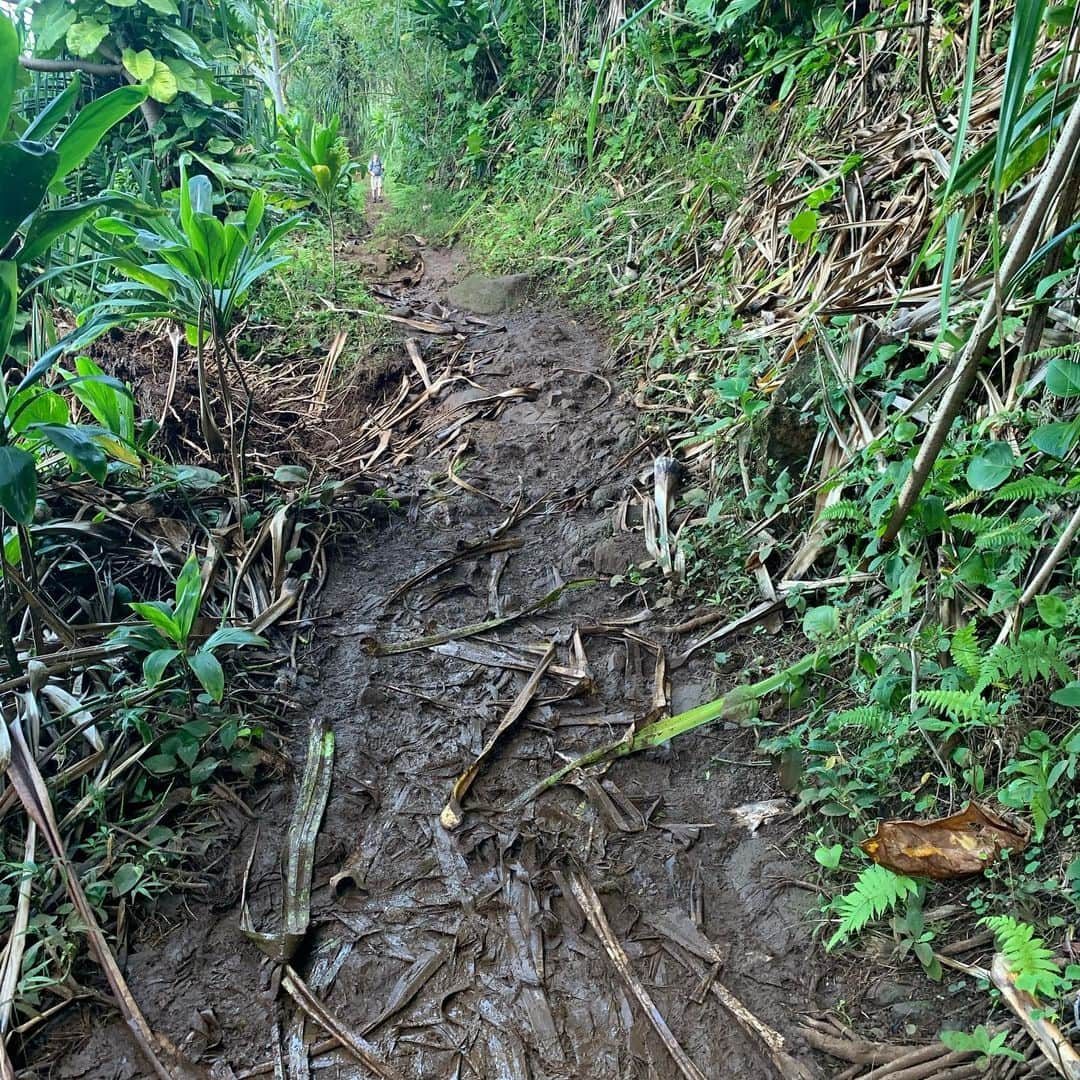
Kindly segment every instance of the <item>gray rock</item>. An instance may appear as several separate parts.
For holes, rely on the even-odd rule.
[[[522,305],[527,298],[532,279],[529,275],[523,274],[492,276],[472,274],[449,290],[448,297],[453,306],[482,315],[499,313],[514,310]]]
[[[632,561],[628,554],[626,546],[617,539],[609,539],[597,544],[593,550],[593,566],[596,573],[604,575],[612,575],[624,572]]]

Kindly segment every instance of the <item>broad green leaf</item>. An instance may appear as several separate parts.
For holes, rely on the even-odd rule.
[[[20,142],[0,143],[0,192],[4,193],[0,201],[0,249],[5,248],[25,218],[41,204],[56,173],[59,163],[59,155],[42,143]]]
[[[1029,440],[1038,450],[1054,458],[1063,459],[1070,453],[1080,434],[1080,427],[1077,422],[1055,422],[1039,426],[1030,433]]]
[[[1046,371],[1045,381],[1047,390],[1052,394],[1063,397],[1071,397],[1080,396],[1080,363],[1055,357],[1049,364]]]
[[[181,654],[179,649],[172,648],[155,650],[146,656],[143,663],[143,676],[147,686],[153,688],[159,683],[169,665]]]
[[[23,243],[15,257],[19,265],[25,265],[44,256],[57,238],[71,231],[90,218],[102,204],[96,199],[91,201],[39,211],[33,217],[26,231]]]
[[[8,411],[9,415],[10,434],[17,435],[33,424],[67,424],[70,419],[69,409],[66,399],[54,391],[40,387],[33,387],[28,390],[12,395]]]
[[[67,114],[78,97],[81,89],[81,73],[75,72],[66,88],[54,98],[31,122],[22,135],[23,141],[43,140]]]
[[[235,148],[235,144],[234,140],[220,136],[213,136],[207,141],[205,149],[207,153],[217,156],[223,156],[232,152]]]
[[[81,378],[70,386],[71,392],[88,410],[97,422],[113,433],[130,438],[132,432],[123,430],[121,412],[125,404],[131,408],[131,398],[126,389],[118,389],[113,382],[106,382],[103,370],[87,357],[78,357],[75,363],[76,371]]]
[[[178,27],[170,25],[162,25],[159,29],[160,34],[173,44],[190,59],[201,61],[205,59],[203,46],[190,35]]]
[[[193,766],[197,759],[201,749],[199,740],[195,738],[188,738],[181,742],[177,749],[177,755],[183,763],[189,767]]]
[[[186,643],[201,602],[202,586],[199,562],[196,555],[193,551],[186,561],[177,579],[175,587],[175,617],[177,625],[181,632],[181,641]]]
[[[829,847],[819,846],[816,850],[814,854],[815,859],[819,864],[828,869],[836,869],[839,865],[841,860],[843,849],[843,845],[838,843]]]
[[[154,61],[153,72],[145,83],[151,98],[165,104],[172,102],[177,97],[178,89],[176,77],[167,64],[161,61]]]
[[[55,144],[55,150],[60,157],[53,182],[61,180],[73,170],[81,165],[97,146],[108,130],[138,107],[146,99],[147,91],[143,86],[124,86],[110,92],[83,107]]]
[[[219,765],[219,761],[214,758],[204,758],[191,767],[189,778],[190,782],[193,786],[204,783],[208,780]]]
[[[68,29],[78,17],[75,8],[62,0],[46,0],[34,6],[31,24],[35,38],[35,51],[48,52],[64,38]]]
[[[1065,625],[1068,615],[1067,605],[1058,597],[1052,594],[1043,594],[1036,597],[1036,606],[1041,619],[1048,627],[1059,628]]]
[[[112,883],[114,896],[120,897],[125,895],[135,888],[143,876],[144,870],[141,864],[127,863],[120,867],[112,878]]]
[[[149,602],[132,602],[128,605],[133,611],[170,640],[182,645],[184,640],[172,613],[166,605],[159,601]]]
[[[1011,446],[1007,443],[998,441],[987,444],[980,453],[969,462],[966,471],[966,478],[971,489],[979,491],[988,491],[997,488],[1009,477],[1016,464]]]
[[[188,663],[203,688],[213,701],[220,702],[224,694],[225,683],[223,670],[218,660],[209,651],[201,650],[188,657]]]
[[[77,57],[84,58],[92,56],[109,33],[110,27],[93,19],[85,19],[74,23],[68,28],[65,39],[68,51]]]
[[[149,49],[144,49],[137,52],[130,48],[125,48],[122,53],[122,62],[125,69],[137,80],[141,82],[148,80],[155,74],[155,58]]]
[[[144,5],[159,13],[174,16],[179,16],[179,10],[174,0],[140,0]]]
[[[18,64],[19,44],[18,35],[14,26],[6,14],[0,15],[0,137],[6,132],[15,90],[16,79],[19,68]]]
[[[840,624],[838,610],[829,604],[806,609],[803,620],[803,633],[812,640],[819,640],[833,636],[838,632]]]
[[[266,639],[251,631],[237,627],[222,627],[212,633],[203,645],[203,649],[210,651],[225,646],[267,645]]]
[[[1051,701],[1064,706],[1074,708],[1080,708],[1080,681],[1073,681],[1068,684],[1051,695]]]
[[[17,268],[13,261],[0,261],[0,362],[6,357],[17,313],[18,289]],[[5,404],[3,397],[5,393],[2,379],[0,379],[0,411],[3,411]]]
[[[177,767],[177,762],[175,756],[168,754],[161,754],[148,757],[142,760],[144,767],[154,774],[161,775],[175,771]]]
[[[799,243],[807,243],[817,231],[819,219],[818,214],[812,210],[804,210],[794,217],[788,226],[788,233]]]
[[[265,194],[257,188],[251,195],[245,215],[245,230],[249,238],[255,239],[258,228],[262,221],[265,211]]]
[[[0,446],[0,506],[18,523],[28,525],[32,521],[37,495],[37,483],[36,464],[33,455],[24,449],[8,446]]]
[[[27,433],[43,438],[74,461],[98,482],[103,483],[107,476],[107,461],[103,451],[88,432],[76,426],[66,425],[40,424],[28,428]]]

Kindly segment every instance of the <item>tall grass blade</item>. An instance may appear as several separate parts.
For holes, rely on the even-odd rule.
[[[599,109],[609,61],[611,42],[625,33],[659,4],[660,0],[647,0],[646,4],[620,24],[604,42],[602,46],[589,104],[586,135],[587,162],[592,167],[595,151],[595,136],[599,113]]]
[[[1009,152],[1014,140],[1016,121],[1023,103],[1029,78],[1036,45],[1042,28],[1045,0],[1017,0],[1008,47],[1004,87],[999,115],[999,123],[992,175],[992,191],[999,194]]]

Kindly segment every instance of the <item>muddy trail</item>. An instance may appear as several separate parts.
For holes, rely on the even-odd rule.
[[[786,800],[765,808],[785,812],[752,831],[737,807],[784,798],[775,770],[755,753],[751,730],[719,721],[661,750],[580,775],[515,809],[509,804],[563,762],[659,710],[680,711],[717,695],[709,647],[678,663],[710,627],[671,630],[691,613],[681,601],[665,607],[661,575],[627,572],[648,559],[641,519],[659,447],[641,437],[637,414],[596,330],[510,289],[518,310],[472,317],[453,300],[466,269],[458,252],[423,250],[416,271],[389,273],[374,287],[414,346],[396,348],[372,395],[371,412],[420,400],[398,453],[394,440],[375,468],[398,504],[383,524],[344,540],[321,594],[312,648],[298,673],[282,671],[281,696],[300,706],[287,740],[293,776],[263,786],[208,898],[169,900],[143,925],[125,965],[132,990],[154,1030],[175,1043],[195,1075],[248,1077],[262,1075],[533,1080],[833,1075],[800,1037],[800,1020],[866,988],[838,987],[810,935],[817,899],[786,843],[797,827]],[[243,881],[253,927],[268,932],[281,920],[282,847],[312,730],[335,735],[332,782],[315,849],[310,928],[289,964],[326,1016],[308,1020],[279,985],[283,973],[241,931]],[[53,1036],[34,1076],[122,1079],[146,1074],[122,1023],[99,1023]],[[514,721],[463,795],[456,829],[439,822],[455,782],[507,715]],[[326,1033],[334,1023],[346,1030],[369,1064]],[[878,1035],[897,1026],[876,1008]],[[484,622],[487,629],[440,638]],[[430,388],[406,398],[400,386]]]

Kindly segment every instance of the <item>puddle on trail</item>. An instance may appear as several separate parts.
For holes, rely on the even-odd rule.
[[[795,1032],[800,1015],[833,999],[827,971],[810,944],[807,914],[816,901],[780,845],[791,824],[765,824],[753,836],[730,815],[739,804],[781,796],[774,770],[756,763],[750,733],[721,723],[679,740],[669,754],[638,755],[540,796],[522,812],[506,812],[508,803],[568,757],[613,738],[652,708],[657,649],[679,651],[663,629],[671,613],[651,612],[637,587],[602,582],[567,591],[554,604],[450,648],[372,657],[364,641],[397,642],[523,610],[566,580],[622,571],[646,557],[642,531],[615,533],[613,511],[622,498],[640,491],[652,458],[598,334],[562,312],[532,309],[489,319],[463,340],[419,335],[432,377],[456,349],[455,368],[468,376],[426,410],[412,456],[390,469],[389,486],[406,500],[384,528],[355,536],[341,550],[320,598],[321,632],[306,669],[287,692],[336,732],[337,749],[330,801],[317,846],[311,934],[294,965],[331,1012],[405,1078],[620,1080],[679,1076],[671,1055],[584,915],[570,882],[584,880],[598,896],[611,930],[675,1038],[704,1078],[777,1076],[760,1040],[740,1028],[709,986],[717,977],[755,1016],[784,1035],[794,1056],[825,1076]],[[271,998],[270,966],[238,930],[240,884],[255,829],[250,828],[206,903],[171,901],[157,920],[174,926],[153,937],[145,931],[127,963],[131,986],[150,1023],[194,1060],[192,1075],[274,1075],[273,1032],[299,1031],[291,1000]],[[548,640],[559,643],[554,663],[571,674],[548,672],[530,709],[483,769],[465,799],[464,824],[449,834],[438,823],[451,786],[504,715]],[[293,792],[281,782],[256,798],[261,835],[248,891],[256,926],[270,926],[280,897],[279,850]],[[143,1069],[119,1024],[97,1027],[48,1070],[58,1078],[137,1077]],[[406,304],[420,313],[464,273],[454,254],[425,251],[426,275]],[[531,510],[501,534],[518,546],[466,557],[387,603],[404,582],[470,544],[486,540],[516,509]],[[669,674],[677,708],[714,697],[707,661],[694,661]],[[340,1051],[310,1054],[313,1075],[374,1076]],[[491,665],[495,642],[520,648],[517,669]],[[590,691],[573,675],[575,632],[587,659]],[[291,741],[298,776],[307,739],[300,729]],[[286,1074],[306,1077],[307,1053],[297,1055]],[[317,1049],[325,1033],[309,1021],[306,1041]]]

